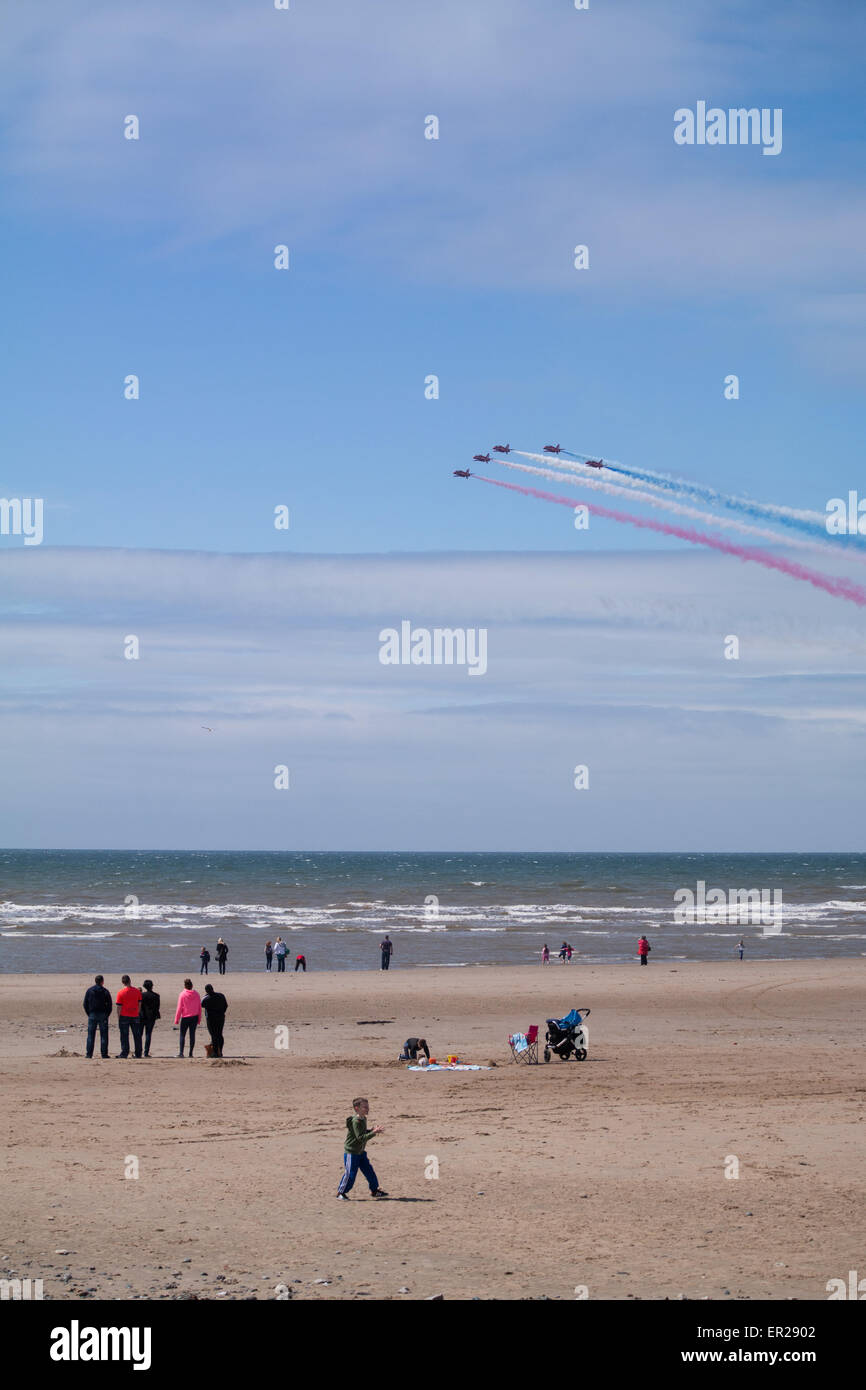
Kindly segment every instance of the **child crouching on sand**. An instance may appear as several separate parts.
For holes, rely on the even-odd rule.
[[[368,1182],[371,1194],[375,1198],[385,1198],[388,1194],[380,1188],[375,1172],[365,1152],[366,1145],[370,1138],[383,1132],[382,1127],[367,1128],[367,1116],[369,1112],[369,1101],[364,1098],[358,1098],[353,1101],[354,1114],[346,1118],[346,1135],[344,1149],[344,1171],[337,1194],[338,1199],[345,1200],[355,1182],[359,1169]]]

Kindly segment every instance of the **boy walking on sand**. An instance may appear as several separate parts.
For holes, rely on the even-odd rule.
[[[354,1113],[346,1119],[346,1135],[344,1149],[344,1171],[337,1194],[338,1199],[347,1201],[347,1195],[354,1184],[359,1170],[367,1178],[372,1198],[385,1198],[388,1194],[379,1187],[375,1172],[365,1152],[366,1145],[370,1138],[383,1132],[381,1125],[368,1130],[367,1117],[369,1113],[369,1101],[364,1098],[356,1098],[353,1102]]]

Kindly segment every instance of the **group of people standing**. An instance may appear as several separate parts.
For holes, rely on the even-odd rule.
[[[270,940],[265,944],[266,971],[271,972],[275,956],[277,963],[277,973],[285,973],[286,960],[288,952],[288,946],[279,936],[274,944]],[[299,952],[295,959],[294,972],[300,970],[305,974],[307,968],[305,955]]]
[[[560,961],[567,963],[571,963],[573,953],[573,949],[571,945],[564,940],[558,954]],[[542,965],[550,964],[550,951],[546,942],[542,949]]]
[[[641,965],[647,965],[649,953],[652,949],[646,937],[642,935],[638,944],[638,955]],[[571,963],[573,952],[572,946],[564,940],[558,954],[559,960],[565,963]],[[541,955],[542,965],[550,964],[550,951],[546,942],[542,949]],[[742,950],[740,950],[740,959],[742,959]],[[739,947],[743,946],[742,940]]]
[[[154,1026],[160,1017],[160,995],[154,991],[153,980],[144,980],[142,989],[133,986],[128,975],[124,975],[116,999],[120,1047],[117,1058],[149,1059]],[[189,1057],[193,1058],[197,1028],[204,1012],[211,1040],[212,1057],[223,1057],[224,1025],[228,1005],[225,995],[215,991],[212,985],[206,984],[204,999],[193,987],[191,979],[186,978],[178,999],[174,1023],[181,1028],[177,1057],[184,1057],[186,1041],[189,1040]],[[114,1007],[111,995],[104,985],[104,978],[100,973],[85,993],[83,1004],[88,1020],[86,1055],[89,1060],[93,1057],[97,1030],[100,1036],[101,1057],[106,1060],[109,1056],[109,1021]]]
[[[226,964],[229,948],[220,936],[216,948],[216,957],[220,976],[226,974]],[[207,947],[203,946],[200,953],[200,974],[209,974],[208,967],[211,959],[211,955]]]

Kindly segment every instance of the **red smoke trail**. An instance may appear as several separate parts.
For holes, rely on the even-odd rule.
[[[512,491],[569,507],[573,510],[578,505],[585,506],[590,513],[619,522],[654,531],[706,546],[741,559],[758,563],[767,568],[777,570],[793,578],[805,581],[835,596],[847,599],[861,606],[866,606],[866,589],[846,579],[833,577],[759,549],[744,547],[692,529],[675,526],[655,520],[631,515],[586,502],[576,503],[574,498],[561,497],[540,490],[474,474],[479,480]]]

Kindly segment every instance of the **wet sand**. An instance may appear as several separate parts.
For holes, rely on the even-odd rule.
[[[4,1176],[0,1277],[42,1278],[45,1298],[273,1298],[286,1289],[296,1298],[562,1298],[584,1288],[590,1298],[827,1298],[826,1282],[863,1266],[866,1231],[862,1154],[866,1100],[862,1014],[866,960],[669,964],[407,970],[209,977],[229,998],[224,1063],[206,1061],[202,1028],[195,1060],[177,1060],[172,1020],[180,979],[157,979],[164,1005],[150,1061],[121,1061],[113,1022],[109,1062],[85,1060],[84,976],[0,976]],[[511,1063],[506,1034],[574,1006],[591,1005],[589,1060],[520,1067]],[[368,1148],[389,1201],[371,1201],[361,1178],[347,1203],[336,1201],[345,1119],[358,1093],[371,1099],[371,1121],[386,1127]],[[449,1052],[495,1068],[479,1072],[418,1074],[395,1061],[402,1041],[418,1032],[442,1059]]]

